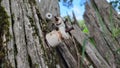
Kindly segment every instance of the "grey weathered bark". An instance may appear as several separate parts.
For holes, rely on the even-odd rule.
[[[4,38],[3,42],[7,42],[4,45],[7,45],[4,48],[6,53],[5,54],[6,57],[5,58],[3,61],[4,63],[1,63],[1,67],[3,67],[4,68],[7,64],[10,68],[10,66],[14,68],[44,68],[48,67],[47,63],[46,62],[44,57],[45,57],[44,51],[41,39],[42,35],[41,25],[40,27],[41,20],[38,15],[38,13],[46,15],[44,14],[46,13],[38,12],[39,11],[40,11],[37,5],[38,5],[38,1],[32,0],[0,0],[1,2],[1,7],[6,9],[5,10],[6,14],[9,16],[8,20],[10,25],[8,26],[10,35],[2,35]],[[54,5],[52,5],[52,3],[56,3],[54,4],[56,5],[58,5],[58,2],[57,0],[55,2],[47,2],[43,5],[42,5],[40,6],[44,9],[48,9],[50,7],[44,5],[47,5],[49,3],[51,4],[51,7],[53,7],[53,8],[49,10],[59,15],[59,11],[52,10],[60,7],[57,6],[54,8]],[[10,37],[9,41],[5,40]],[[42,0],[41,2],[45,1],[46,0]],[[5,62],[4,61],[5,59],[7,61]],[[5,30],[3,33],[5,34]],[[3,45],[2,43],[1,46],[3,46]],[[2,26],[2,25],[0,26],[1,28]],[[7,66],[6,68],[8,68]],[[43,8],[44,7],[46,8]],[[59,67],[59,64],[58,65]]]
[[[4,18],[4,15],[8,15],[5,17],[9,16],[9,18],[6,18],[5,25],[8,30],[6,31],[1,31],[0,38],[1,45],[0,60],[2,60],[1,64],[0,62],[0,67],[5,68],[65,68],[69,67],[70,68],[77,67],[77,62],[68,49],[65,45],[61,44],[60,47],[57,48],[57,50],[53,48],[52,49],[47,46],[44,40],[44,30],[48,31],[46,24],[52,23],[54,21],[50,21],[50,22],[45,20],[45,16],[48,12],[53,14],[53,16],[59,16],[59,9],[58,0],[40,0],[40,2],[37,0],[0,0],[0,7],[3,11],[5,14],[0,16],[2,18]],[[5,30],[5,28],[1,28],[1,30]],[[11,24],[7,26],[6,23],[9,24]],[[0,27],[2,27],[2,24],[0,24]],[[57,56],[60,55],[61,57]],[[0,19],[1,21],[3,20],[1,19]]]
[[[115,28],[119,28],[120,24],[119,21],[120,17],[117,14],[105,0],[90,0],[90,2],[86,4],[86,10],[84,16],[87,25],[90,31],[90,36],[94,38],[95,39],[96,47],[92,44],[89,41],[89,37],[88,37],[84,34],[82,32],[76,23],[73,24],[74,30],[71,31],[71,39],[65,40],[60,44],[57,47],[53,48],[49,47],[45,40],[44,35],[45,37],[45,33],[49,32],[52,30],[51,25],[54,21],[54,19],[48,20],[47,21],[45,17],[46,13],[52,13],[53,16],[59,16],[60,14],[59,9],[58,0],[0,0],[0,31],[0,62],[0,67],[3,68],[78,68],[82,65],[83,68],[87,68],[91,67],[96,68],[119,68],[119,63],[120,61],[118,48],[120,48],[120,42],[119,35],[113,35],[111,26],[109,24],[110,20],[108,20],[112,18],[115,23],[114,22],[112,27]],[[85,55],[84,59],[81,55],[81,52],[84,46],[83,43],[86,39],[85,48]],[[70,25],[72,24],[68,23],[66,24],[72,26]],[[109,17],[112,14],[113,17]],[[100,22],[100,20],[102,22],[102,26]]]
[[[86,4],[86,10],[84,16],[86,22],[86,26],[87,25],[90,32],[90,36],[94,38],[96,45],[96,47],[99,52],[110,67],[111,68],[119,68],[120,66],[119,67],[120,63],[119,65],[120,60],[119,62],[119,57],[115,57],[118,56],[120,55],[120,54],[116,52],[120,47],[120,41],[119,39],[120,33],[118,32],[120,27],[120,18],[115,10],[108,4],[106,0],[90,0],[90,2]],[[115,32],[114,29],[117,29]],[[116,33],[117,32],[119,33]]]

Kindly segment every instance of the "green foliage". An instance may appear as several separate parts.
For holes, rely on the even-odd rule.
[[[120,34],[120,28],[114,28],[113,27],[112,32],[113,37],[118,37]]]
[[[84,33],[88,34],[89,32],[86,26],[83,31]]]
[[[85,26],[85,21],[84,20],[80,20],[79,23],[80,28],[81,27],[83,32],[87,34],[89,34],[89,31],[86,25]]]
[[[89,37],[89,42],[93,45],[94,45],[95,48],[96,46],[95,39],[91,37]]]

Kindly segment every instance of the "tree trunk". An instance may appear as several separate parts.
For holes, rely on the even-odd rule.
[[[117,14],[105,0],[90,0],[90,2],[86,4],[86,10],[84,16],[86,24],[90,32],[90,38],[93,38],[95,41],[95,46],[89,42],[89,37],[82,33],[82,32],[78,26],[77,21],[72,25],[69,23],[66,24],[71,26],[75,29],[70,32],[71,36],[71,38],[66,40],[62,40],[64,41],[56,47],[49,47],[45,39],[45,34],[51,31],[52,29],[51,24],[55,22],[53,17],[56,16],[60,16],[58,1],[59,0],[0,0],[0,51],[0,68],[81,68],[79,67],[88,68],[92,67],[95,68],[119,68],[120,56],[119,52],[120,44],[120,36],[118,31],[120,24],[119,22],[120,18]],[[47,13],[51,13],[53,15],[51,19],[47,20],[46,15]],[[85,53],[81,51],[84,50],[84,46],[85,48]],[[85,56],[82,55],[85,54]]]
[[[48,53],[47,54],[45,53],[42,41],[41,37],[44,35],[42,35],[41,22],[40,15],[38,14],[44,14],[44,16],[47,12],[44,13],[40,12],[39,8],[39,4],[37,0],[0,0],[1,2],[0,10],[1,8],[3,12],[4,11],[0,17],[4,17],[2,16],[7,15],[10,17],[5,19],[8,21],[4,25],[0,24],[0,27],[4,26],[6,27],[2,29],[2,27],[0,30],[3,30],[0,36],[2,41],[0,42],[1,44],[1,54],[4,54],[5,54],[3,58],[2,55],[1,56],[2,64],[1,62],[0,67],[5,68],[45,68],[50,67],[47,64],[46,59],[49,63],[49,59],[51,66],[56,66],[57,64],[58,68],[60,66],[57,62],[55,65],[52,65],[51,63],[55,62],[54,63],[58,61],[53,61],[51,58],[54,56],[52,56],[45,58],[44,58]],[[59,6],[56,6],[56,8],[53,7],[55,6],[51,4],[53,3],[55,3],[55,5],[58,5],[58,1],[50,2],[46,0],[47,1],[44,5],[40,5],[43,10],[50,8],[48,6],[44,6],[45,5],[49,4],[48,3],[52,5],[50,6],[54,8],[50,9],[50,11],[55,13],[59,15],[59,11],[52,10],[55,9],[59,9]],[[7,28],[9,29],[5,31],[5,28]],[[41,0],[41,2],[45,1],[45,0]],[[8,26],[5,25],[9,24]],[[1,19],[0,19],[1,21],[3,20]],[[52,1],[54,0],[50,0]],[[8,66],[10,67],[7,67]]]
[[[90,32],[90,36],[93,38],[94,38],[96,44],[96,48],[107,63],[110,67],[111,68],[119,68],[120,63],[118,62],[120,62],[119,58],[120,60],[120,57],[117,56],[120,56],[119,51],[117,53],[117,51],[120,47],[120,34],[119,29],[120,31],[119,27],[120,29],[120,18],[117,13],[106,1],[107,0],[89,0],[91,1],[87,3],[86,6],[86,10],[84,16],[84,18],[86,22],[86,24]]]
[[[61,47],[54,48],[50,48],[45,41],[44,37],[44,33],[49,32],[49,24],[50,24],[54,23],[53,18],[50,20],[46,20],[46,17],[45,17],[47,13],[52,13],[53,17],[55,16],[59,16],[60,12],[59,11],[58,1],[56,0],[39,0],[41,1],[35,0],[0,0],[0,9],[2,9],[2,13],[0,17],[0,25],[0,30],[4,30],[0,32],[0,59],[2,62],[0,63],[0,67],[3,68],[69,68],[67,67],[72,68],[77,67],[77,62],[68,49],[65,45],[66,44],[62,44],[58,45]],[[5,20],[4,18],[5,14],[6,15]],[[4,20],[3,23],[2,24],[2,19]],[[1,28],[1,27],[5,27],[3,28]]]

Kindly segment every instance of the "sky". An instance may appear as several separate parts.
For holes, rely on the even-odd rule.
[[[61,17],[63,17],[69,15],[72,17],[72,12],[73,10],[78,21],[79,20],[83,20],[83,16],[85,9],[84,2],[87,0],[73,0],[73,7],[69,8],[65,6],[64,7],[62,2],[59,2],[60,8]],[[114,0],[107,0],[109,2]],[[119,13],[120,13],[120,12],[119,11]]]
[[[72,11],[74,11],[75,15],[78,20],[82,20],[84,18],[82,17],[85,10],[85,8],[84,4],[83,4],[85,0],[73,0],[73,7],[69,8],[65,6],[64,7],[62,2],[59,3],[60,7],[61,18],[62,17],[63,17],[67,15],[67,14],[71,16],[72,18]]]

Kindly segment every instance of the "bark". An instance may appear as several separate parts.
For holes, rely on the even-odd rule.
[[[79,67],[88,68],[92,67],[95,68],[119,68],[120,56],[118,49],[120,48],[120,43],[119,32],[115,29],[119,29],[120,24],[119,22],[120,18],[111,6],[104,0],[90,0],[90,2],[86,4],[86,10],[84,16],[85,21],[88,28],[90,32],[90,37],[86,36],[81,30],[76,21],[75,16],[74,17],[75,20],[73,24],[68,23],[65,25],[69,26],[73,26],[74,30],[70,31],[71,38],[66,40],[62,40],[64,41],[56,47],[50,47],[47,43],[45,39],[45,34],[49,32],[53,29],[50,25],[55,22],[53,17],[56,16],[60,16],[59,6],[58,4],[58,0],[0,0],[0,10],[1,8],[0,15],[0,62],[0,68],[81,68]],[[46,13],[50,13],[53,15],[51,19],[49,21],[46,17]],[[89,38],[94,38],[95,40],[95,47],[89,40]],[[85,46],[85,55],[83,58],[82,51]],[[112,25],[112,27],[110,22],[115,22]],[[111,18],[111,14],[112,12],[112,16]]]
[[[120,56],[118,55],[120,54],[115,52],[120,48],[119,38],[119,34],[115,36],[112,35],[117,32],[113,31],[113,29],[117,28],[119,31],[119,26],[120,28],[119,23],[120,25],[119,21],[120,19],[118,18],[120,18],[115,10],[104,0],[90,0],[90,2],[86,4],[86,10],[84,16],[86,22],[86,26],[87,25],[90,32],[90,36],[94,38],[96,45],[96,47],[99,52],[107,63],[111,68],[119,68],[119,63],[118,63],[119,58],[115,56]]]
[[[2,60],[1,64],[0,62],[0,67],[3,68],[68,68],[66,67],[72,68],[77,67],[77,62],[73,56],[65,45],[64,43],[63,47],[61,44],[57,49],[56,51],[56,48],[50,48],[45,41],[44,35],[45,33],[45,31],[50,30],[45,28],[47,28],[54,22],[52,17],[51,21],[47,21],[45,16],[47,12],[48,13],[52,13],[53,17],[55,16],[59,16],[60,12],[59,11],[58,1],[56,0],[41,0],[40,2],[37,0],[0,0],[1,6],[6,10],[2,10],[10,17],[6,20],[8,20],[10,25],[8,27],[7,25],[8,29],[5,33],[4,30],[0,35],[1,46],[0,50],[5,49],[1,52],[0,56],[0,60]],[[3,17],[2,14],[0,17]],[[3,26],[1,25],[0,25],[1,28]],[[6,33],[7,31],[8,33],[8,34]],[[2,21],[1,18],[0,20]],[[62,57],[59,57],[60,56]]]
[[[87,54],[90,58],[96,68],[110,68],[110,67],[100,54],[98,51],[97,49],[96,51],[96,49],[88,40],[85,45],[85,49]],[[88,38],[82,33],[82,32],[77,25],[72,26],[75,28],[73,29],[75,30],[71,31],[71,33],[79,43],[79,45],[80,43],[82,47],[83,46],[83,42],[86,41],[84,40]],[[88,64],[88,67],[90,64],[92,63]]]
[[[5,48],[6,52],[4,53],[6,54],[5,61],[7,61],[6,63],[2,63],[1,66],[1,67],[5,67],[6,65],[10,66],[9,65],[14,68],[44,68],[48,67],[47,62],[46,64],[43,48],[42,49],[43,45],[41,39],[42,35],[42,31],[40,26],[41,20],[38,15],[39,12],[36,11],[39,11],[38,7],[39,7],[36,1],[34,0],[1,0],[1,6],[6,9],[5,10],[6,14],[10,17],[8,18],[10,26],[7,27],[9,27],[9,31],[10,35],[6,36],[5,34],[5,41],[2,42],[5,42],[6,40],[6,38],[11,37],[10,40],[5,43],[6,47]],[[56,14],[59,13],[54,10],[49,9],[52,11],[56,13]],[[58,4],[58,1],[56,1],[55,4]],[[45,6],[46,9],[50,7],[47,6],[47,7]],[[60,9],[59,8],[58,5],[56,8]],[[41,13],[43,12],[40,13],[45,15],[45,13]],[[44,7],[42,4],[41,7]],[[51,2],[51,6],[53,6],[52,4]],[[49,1],[48,3],[50,3]],[[2,27],[1,25],[0,27]]]

